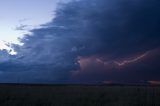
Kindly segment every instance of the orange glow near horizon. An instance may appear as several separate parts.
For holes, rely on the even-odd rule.
[[[148,81],[149,84],[154,85],[160,85],[160,81]]]

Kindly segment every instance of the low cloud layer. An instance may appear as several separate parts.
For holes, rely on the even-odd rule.
[[[21,41],[24,45],[23,46],[13,45],[18,54],[15,56],[8,59],[8,61],[4,61],[0,66],[0,70],[2,71],[0,79],[3,82],[11,82],[9,81],[18,82],[19,79],[22,82],[44,82],[48,83],[53,82],[82,82],[112,80],[130,80],[134,81],[145,80],[160,80],[158,77],[160,74],[159,70],[160,68],[158,63],[160,58],[159,54],[160,42],[160,30],[159,32],[160,24],[160,1],[156,0],[130,0],[132,1],[124,0],[111,0],[113,1],[105,0],[81,0],[77,1],[73,1],[65,4],[61,4],[56,11],[56,17],[50,22],[46,24],[41,26],[41,28],[31,30],[31,34],[26,35]],[[82,64],[77,60],[81,57],[80,59],[85,59],[89,58],[93,62],[95,67],[89,65],[92,63],[84,63],[87,68],[83,73]],[[129,66],[121,68],[115,68],[114,63],[122,63],[128,61],[130,62]],[[106,67],[102,68],[101,64],[100,64],[95,61],[104,62],[111,62],[111,64]],[[144,58],[137,58],[148,52],[150,53]],[[151,59],[146,59],[147,56],[149,56]],[[157,55],[151,55],[155,53]],[[152,63],[148,62],[152,60]]]

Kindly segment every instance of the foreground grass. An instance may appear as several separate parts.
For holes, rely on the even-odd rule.
[[[63,85],[59,86],[41,86],[21,85],[0,85],[0,106],[160,106],[160,87],[134,87],[128,86],[130,87],[119,87],[113,86],[115,87],[109,86],[111,87],[103,86],[82,86],[78,85],[72,86],[74,85],[67,86]]]

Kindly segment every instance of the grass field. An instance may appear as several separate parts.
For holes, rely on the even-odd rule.
[[[96,86],[76,85],[55,85],[51,86],[33,85],[0,85],[0,106],[160,106],[160,87],[150,87],[140,86],[142,87],[134,86]]]

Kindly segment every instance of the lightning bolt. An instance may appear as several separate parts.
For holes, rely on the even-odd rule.
[[[115,64],[119,66],[123,66],[128,64],[136,62],[142,59],[146,56],[147,56],[148,53],[145,53],[135,58],[121,61],[122,62],[114,61]]]

